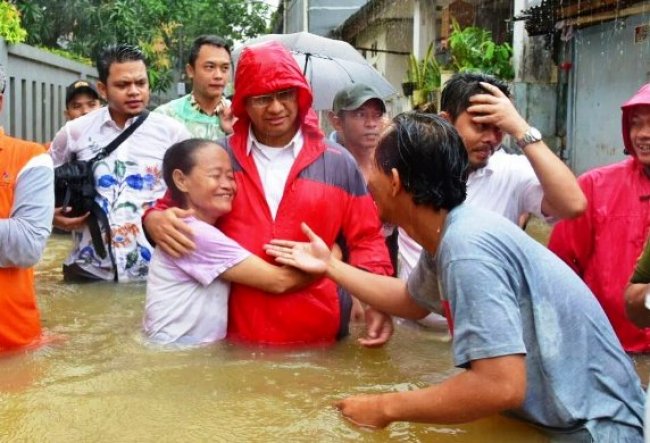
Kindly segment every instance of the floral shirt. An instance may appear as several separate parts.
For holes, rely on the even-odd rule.
[[[191,136],[183,125],[163,115],[152,113],[140,127],[106,158],[94,165],[94,173],[98,195],[97,202],[107,215],[111,232],[111,244],[117,270],[113,266],[109,255],[102,259],[93,248],[91,236],[87,226],[82,230],[73,232],[74,246],[65,263],[78,265],[88,272],[102,279],[113,280],[116,274],[118,281],[141,280],[146,278],[153,249],[144,235],[141,223],[141,217],[144,211],[163,195],[166,189],[161,170],[163,156],[168,147]],[[50,147],[50,154],[56,167],[70,160],[74,153],[79,160],[90,160],[135,120],[128,120],[124,128],[119,128],[111,118],[108,108],[104,107],[67,123],[56,135]]]
[[[201,138],[215,141],[223,138],[225,134],[222,129],[220,119],[216,112],[211,115],[206,114],[200,107],[191,93],[180,98],[171,101],[156,108],[154,112],[163,114],[171,117],[185,125],[193,137]],[[225,105],[230,107],[230,101],[225,99]]]

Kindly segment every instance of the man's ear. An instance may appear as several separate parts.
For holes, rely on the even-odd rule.
[[[396,196],[402,191],[403,187],[402,181],[398,171],[396,168],[392,168],[391,171],[391,197],[395,197]]]
[[[172,173],[172,179],[179,191],[184,192],[188,192],[188,187],[186,181],[187,181],[187,177],[183,173],[182,171],[178,169],[174,169]]]
[[[187,63],[185,67],[185,71],[187,76],[190,80],[193,80],[194,74],[194,68],[191,64]]]
[[[438,115],[442,118],[451,123],[453,123],[452,119],[450,115],[447,111],[440,111]]]
[[[105,84],[103,82],[99,81],[98,81],[96,86],[101,97],[104,101],[107,101],[107,96],[106,91],[107,93],[107,88]]]
[[[327,116],[328,120],[330,124],[336,131],[340,133],[342,128],[341,118],[334,112],[332,111],[328,111]]]
[[[4,105],[4,93],[0,93],[0,112],[2,112]]]

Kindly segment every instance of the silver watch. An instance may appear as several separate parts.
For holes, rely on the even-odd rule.
[[[542,140],[542,135],[539,130],[533,127],[529,127],[529,128],[526,132],[522,138],[516,140],[517,146],[521,149],[525,148],[527,145],[538,142]]]

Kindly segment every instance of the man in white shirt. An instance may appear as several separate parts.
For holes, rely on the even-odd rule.
[[[545,144],[538,130],[532,127],[517,111],[509,97],[509,91],[506,84],[488,75],[473,73],[460,73],[455,75],[445,84],[441,97],[440,115],[452,123],[462,138],[469,157],[470,171],[467,183],[467,203],[497,212],[517,224],[522,214],[529,213],[546,220],[552,220],[577,217],[585,211],[587,203],[573,173]],[[406,278],[416,264],[422,248],[400,230],[398,242],[399,254],[398,259],[399,277]],[[524,155],[508,154],[502,149],[501,143],[505,134],[510,135],[522,151]]]
[[[53,222],[57,228],[73,231],[74,247],[64,264],[64,279],[68,281],[108,280],[123,281],[145,279],[153,249],[142,232],[141,221],[142,212],[164,193],[166,188],[161,176],[162,159],[167,148],[174,143],[189,138],[190,134],[183,125],[164,115],[152,114],[136,130],[109,155],[94,165],[95,188],[98,194],[96,201],[106,214],[111,234],[110,240],[103,236],[104,248],[109,252],[102,258],[95,249],[87,222],[89,213],[78,217],[67,216],[58,207]],[[145,109],[149,101],[149,86],[144,56],[138,48],[122,44],[108,47],[100,54],[97,64],[99,76],[98,88],[107,102],[106,106],[67,123],[57,134],[51,144],[50,153],[56,167],[75,157],[80,160],[90,160],[132,124]]]

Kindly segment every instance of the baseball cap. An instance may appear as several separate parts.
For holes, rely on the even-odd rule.
[[[96,88],[94,84],[88,81],[84,80],[78,80],[70,84],[66,89],[66,96],[65,101],[66,107],[76,94],[81,93],[87,93],[94,96],[98,99],[100,98],[99,93]]]
[[[354,83],[354,84],[347,86],[335,95],[333,102],[332,110],[336,113],[342,110],[356,110],[369,100],[376,99],[380,101],[382,108],[382,112],[386,111],[385,103],[378,93],[371,87],[362,83]]]

